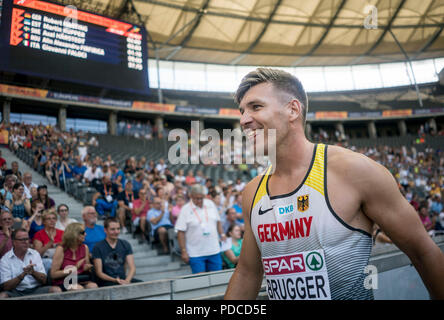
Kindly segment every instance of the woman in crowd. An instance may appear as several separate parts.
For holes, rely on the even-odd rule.
[[[54,254],[50,274],[53,281],[53,285],[58,285],[64,291],[97,288],[97,284],[91,281],[91,273],[92,265],[89,258],[89,250],[87,245],[83,244],[86,232],[84,226],[80,223],[74,222],[67,226],[63,235],[61,244],[57,246]],[[73,283],[64,283],[65,277],[75,272],[77,275],[77,280]]]
[[[29,200],[25,197],[23,184],[19,183],[15,183],[12,189],[12,200],[6,200],[4,204],[8,207],[14,218],[14,221],[19,222],[23,221],[25,219],[29,218],[31,211],[31,206]]]
[[[14,222],[12,214],[6,209],[1,209],[0,214],[0,258],[10,250],[11,250],[12,246],[12,239],[11,234],[12,236],[13,226]]]
[[[51,198],[48,195],[47,185],[40,185],[37,189],[38,194],[38,198],[37,199],[43,203],[45,210],[49,210],[54,209],[55,211],[55,201]]]
[[[240,226],[236,225],[231,225],[228,229],[227,235],[229,237],[226,242],[228,248],[222,252],[223,259],[229,268],[235,268],[237,263],[238,263],[239,257],[241,251],[242,243],[242,234]],[[231,247],[229,246],[231,241]]]
[[[28,230],[30,240],[31,239],[33,239],[35,234],[36,233],[44,228],[42,217],[43,212],[44,210],[44,206],[42,202],[37,200],[37,201],[32,202],[31,208],[32,212],[32,217],[27,220],[25,220],[23,225],[22,227],[27,230]]]
[[[172,208],[170,218],[172,224],[175,225],[176,222],[182,207],[185,203],[185,199],[183,195],[182,194],[178,194],[176,197],[176,202],[174,207]]]
[[[57,207],[58,219],[56,225],[56,229],[65,230],[68,225],[75,222],[79,222],[77,220],[69,217],[69,209],[67,205],[65,204],[61,204]]]
[[[419,208],[419,214],[421,221],[425,228],[429,233],[433,233],[434,228],[434,224],[432,220],[429,215],[428,211],[427,206],[426,204],[421,204]]]
[[[42,217],[44,228],[36,233],[33,239],[34,249],[38,251],[42,257],[43,263],[45,267],[46,272],[48,272],[50,268],[52,261],[53,256],[55,252],[56,245],[62,241],[63,231],[55,228],[57,220],[57,216],[55,212],[46,210],[43,214]]]

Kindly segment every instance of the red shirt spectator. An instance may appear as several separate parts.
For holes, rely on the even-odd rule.
[[[45,230],[46,229],[43,229],[39,231],[34,235],[33,241],[35,240],[39,240],[43,245],[44,246],[50,241],[49,237]],[[54,244],[57,244],[61,242],[64,231],[60,230],[61,229],[56,229],[56,234],[54,238]]]
[[[139,199],[135,199],[133,203],[132,216],[132,221],[133,221],[138,217],[142,217],[140,216],[146,217],[146,215],[148,211],[150,208],[150,204],[148,200],[145,200],[145,204],[143,208],[139,214],[136,213],[136,209],[139,209],[142,205],[142,201],[139,197]]]

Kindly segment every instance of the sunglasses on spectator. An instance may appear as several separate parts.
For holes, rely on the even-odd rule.
[[[79,232],[80,235],[85,235],[86,231],[84,230],[80,231]]]

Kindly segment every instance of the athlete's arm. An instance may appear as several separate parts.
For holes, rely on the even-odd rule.
[[[245,188],[242,194],[242,209],[245,226],[245,229],[241,252],[237,266],[231,278],[226,291],[224,299],[241,300],[252,300],[256,299],[263,279],[263,270],[260,252],[258,248],[251,228],[250,219],[250,209],[253,199],[255,193],[261,177],[255,177]]]
[[[417,270],[430,294],[431,298],[436,299],[444,299],[444,254],[427,233],[419,218],[418,214],[401,193],[395,180],[391,173],[384,167],[374,161],[359,155],[358,164],[351,166],[361,178],[364,174],[365,179],[356,185],[361,194],[363,212],[373,221],[377,223],[384,232],[393,242],[399,249],[406,253]]]

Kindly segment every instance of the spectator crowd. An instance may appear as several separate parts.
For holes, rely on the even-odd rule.
[[[121,285],[141,281],[134,278],[136,268],[130,243],[119,238],[120,233],[136,233],[140,242],[151,241],[158,243],[161,254],[168,254],[174,249],[184,262],[189,263],[193,273],[217,270],[235,267],[241,250],[244,227],[242,215],[242,191],[246,183],[239,178],[234,182],[221,180],[215,181],[199,172],[179,170],[173,172],[164,159],[148,160],[144,157],[137,159],[130,154],[123,167],[107,155],[91,157],[88,146],[98,146],[98,139],[83,132],[62,132],[53,126],[17,124],[4,126],[9,132],[9,148],[14,151],[21,149],[33,150],[33,169],[47,178],[47,182],[65,190],[67,181],[73,179],[95,189],[91,204],[83,208],[81,222],[69,217],[69,204],[57,203],[51,198],[46,185],[36,185],[32,180],[33,172],[21,172],[17,162],[8,163],[0,156],[0,205],[0,294],[3,298],[46,292],[56,292],[94,288],[98,286]],[[400,191],[416,210],[427,231],[431,234],[444,231],[444,215],[442,193],[444,186],[444,150],[427,149],[418,153],[415,148],[379,146],[375,148],[358,148],[348,146],[353,150],[364,154],[388,168],[398,183]],[[378,242],[391,242],[376,226],[374,237]],[[263,171],[252,165],[247,177],[252,178]],[[170,247],[171,237],[177,239],[176,247]],[[103,226],[96,222],[104,219]],[[74,276],[78,281],[71,283]]]

